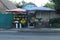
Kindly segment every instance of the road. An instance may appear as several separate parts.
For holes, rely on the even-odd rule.
[[[10,32],[6,31],[8,32],[0,32],[0,40],[60,40],[60,33],[40,33],[28,32],[15,32],[17,31],[13,32],[14,31]]]

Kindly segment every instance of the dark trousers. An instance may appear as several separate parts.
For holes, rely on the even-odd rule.
[[[26,24],[21,24],[22,28],[25,28],[26,26]]]

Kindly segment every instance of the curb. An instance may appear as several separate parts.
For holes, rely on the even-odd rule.
[[[44,33],[60,33],[60,29],[54,28],[41,28],[39,29],[21,29],[17,31],[20,32],[33,32]]]
[[[7,29],[9,30],[1,29],[0,31],[4,31],[2,32],[6,31],[9,32],[7,31],[11,31],[14,32],[12,31],[21,32],[30,32],[41,33],[60,33],[60,29],[54,29],[46,28],[43,28],[39,29]]]

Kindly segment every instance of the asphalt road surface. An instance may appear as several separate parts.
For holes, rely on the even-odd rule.
[[[28,32],[12,32],[14,31],[10,32],[6,31],[8,32],[0,32],[0,40],[60,40],[60,33],[40,33]]]

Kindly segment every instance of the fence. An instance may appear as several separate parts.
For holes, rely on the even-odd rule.
[[[8,13],[10,14],[5,14],[2,12],[0,12],[0,28],[10,28],[12,25],[13,18],[13,14]]]

